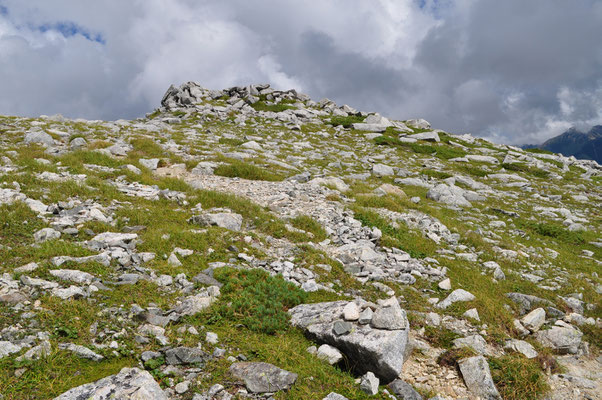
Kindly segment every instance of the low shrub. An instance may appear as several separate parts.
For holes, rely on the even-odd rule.
[[[240,324],[253,331],[273,334],[286,331],[289,326],[290,317],[286,310],[305,301],[307,294],[293,284],[284,280],[281,275],[271,276],[262,269],[241,270],[232,268],[222,268],[215,271],[215,278],[225,284],[221,289],[222,294],[217,304],[212,308],[210,321],[224,319]]]

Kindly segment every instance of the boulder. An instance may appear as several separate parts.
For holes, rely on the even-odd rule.
[[[408,125],[413,128],[418,129],[430,129],[431,127],[430,123],[427,121],[423,119],[411,119],[404,122],[406,123],[404,124]]]
[[[94,276],[88,273],[81,271],[77,270],[65,269],[58,269],[54,270],[49,270],[49,274],[60,279],[82,284],[87,284],[91,283],[94,278]]]
[[[474,295],[467,291],[462,289],[457,289],[450,293],[450,294],[447,298],[437,304],[436,307],[441,309],[445,309],[451,305],[456,302],[462,302],[471,301],[475,299]]]
[[[551,348],[561,354],[577,354],[583,333],[570,325],[559,320],[551,329],[547,330],[538,331],[535,335],[536,340],[542,344],[545,347]]]
[[[538,308],[525,315],[521,320],[521,322],[524,327],[528,329],[532,332],[538,331],[545,321],[546,314],[544,308]]]
[[[321,400],[349,400],[349,399],[337,393],[333,392],[331,392],[325,397]]]
[[[365,393],[369,395],[376,395],[378,392],[379,380],[372,372],[368,371],[366,374],[361,377],[360,385],[360,389]]]
[[[536,305],[554,306],[554,304],[548,300],[540,298],[536,296],[519,293],[513,292],[509,293],[505,293],[508,298],[519,306],[519,313],[522,315],[526,313],[532,309]]]
[[[409,137],[413,139],[420,140],[437,142],[441,142],[439,136],[437,132],[432,131],[430,132],[426,132],[410,135]]]
[[[334,347],[327,344],[322,344],[317,350],[317,357],[326,361],[331,365],[336,364],[343,359],[343,355],[339,350]]]
[[[101,379],[95,382],[82,385],[71,389],[55,398],[53,400],[69,400],[92,399],[104,400],[113,399],[168,400],[168,396],[164,392],[149,372],[136,368],[123,368],[118,374],[112,375]]]
[[[348,321],[355,321],[359,319],[360,317],[360,312],[359,308],[355,302],[350,302],[344,307],[343,311],[343,315],[345,320]]]
[[[23,346],[14,344],[8,341],[0,341],[0,359],[9,355],[15,353],[19,352],[22,348],[22,347]]]
[[[458,362],[461,373],[467,387],[473,394],[484,400],[501,400],[501,397],[493,381],[487,361],[483,356],[476,356],[463,359]]]
[[[411,385],[404,381],[400,379],[396,379],[395,381],[391,382],[388,386],[389,390],[395,395],[398,400],[423,400],[423,398]]]
[[[453,344],[454,348],[469,348],[473,349],[477,353],[483,355],[489,355],[490,352],[488,351],[487,344],[485,340],[481,335],[476,334],[472,335],[466,337],[453,340]]]
[[[372,317],[370,324],[373,328],[391,330],[406,329],[408,322],[405,310],[401,309],[399,303],[395,297],[393,297],[383,302],[383,303],[377,308]]]
[[[201,349],[196,347],[177,347],[165,351],[165,360],[168,365],[196,364],[204,364],[211,356],[205,352]]]
[[[24,138],[24,142],[28,144],[40,144],[49,147],[53,146],[55,143],[54,139],[48,134],[44,132],[40,131],[30,131],[25,134]]]
[[[94,361],[103,361],[104,357],[87,348],[83,346],[70,343],[61,343],[57,345],[59,349],[70,351],[80,358],[87,359]]]
[[[225,212],[221,212],[217,213],[207,213],[202,215],[194,216],[190,219],[190,222],[202,226],[216,226],[236,231],[240,231],[242,226],[243,219],[240,214]]]
[[[504,344],[504,350],[517,352],[522,354],[529,359],[537,357],[538,354],[534,347],[529,343],[523,340],[509,339]]]
[[[398,378],[403,366],[404,356],[408,342],[409,325],[406,319],[402,329],[378,329],[366,324],[348,323],[353,326],[349,333],[337,336],[333,331],[333,325],[344,317],[343,309],[348,304],[347,300],[331,302],[299,305],[290,310],[292,325],[303,329],[309,338],[320,343],[325,343],[335,347],[341,351],[349,362],[350,366],[359,373],[364,373],[371,371],[386,383]]]
[[[34,239],[38,242],[43,242],[48,240],[52,240],[60,238],[61,234],[61,233],[51,228],[43,228],[34,233]]]
[[[391,176],[395,174],[394,170],[392,167],[382,164],[374,164],[372,167],[372,174],[378,177],[387,176]]]
[[[281,369],[271,364],[260,362],[238,362],[231,365],[229,371],[235,377],[242,380],[249,391],[253,393],[265,393],[274,392],[282,390],[288,390],[295,382],[297,378],[297,374]]]
[[[454,206],[463,207],[472,207],[471,203],[464,197],[465,190],[458,187],[454,185],[449,185],[442,183],[428,190],[426,197],[429,199],[439,202]]]

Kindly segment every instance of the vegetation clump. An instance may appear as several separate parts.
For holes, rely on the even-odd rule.
[[[287,310],[305,301],[307,294],[293,284],[284,280],[282,276],[271,276],[262,269],[241,270],[227,267],[215,271],[215,278],[224,283],[219,302],[212,310],[211,321],[223,319],[240,324],[252,331],[270,334],[282,333],[288,329],[290,317]]]
[[[331,117],[329,122],[326,123],[329,124],[333,126],[342,126],[346,128],[350,128],[354,123],[362,123],[366,117],[352,115],[350,116],[335,116]]]
[[[276,181],[282,181],[285,177],[282,175],[265,169],[243,161],[233,159],[227,164],[223,164],[217,167],[214,172],[217,175],[227,177],[238,177],[244,179],[253,180]]]
[[[546,382],[546,379],[537,361],[528,359],[521,355],[506,355],[498,358],[492,358],[488,360],[491,371],[492,377],[501,396],[506,400],[532,400],[539,399],[549,388]]]

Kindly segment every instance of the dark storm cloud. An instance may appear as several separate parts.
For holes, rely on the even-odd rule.
[[[269,82],[282,89],[295,87],[318,99],[324,97],[365,110],[377,111],[398,119],[424,117],[436,127],[460,133],[467,132],[510,143],[539,142],[573,125],[584,126],[602,123],[602,3],[592,0],[568,1],[554,0],[481,0],[406,0],[302,2],[287,0],[235,1],[148,0],[118,1],[30,0],[0,0],[0,114],[34,115],[60,113],[73,117],[112,119],[138,117],[155,108],[169,84],[195,80],[207,87],[218,88],[253,82]]]

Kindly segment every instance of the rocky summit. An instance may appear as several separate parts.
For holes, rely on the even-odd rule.
[[[34,118],[0,117],[0,400],[13,399],[339,399],[555,399],[602,399],[602,167],[594,161],[493,143],[467,134],[456,134],[436,128],[423,119],[396,120],[325,99],[318,101],[294,90],[278,91],[265,84],[211,91],[191,82],[168,89],[157,110],[133,121],[70,120],[59,115]]]

